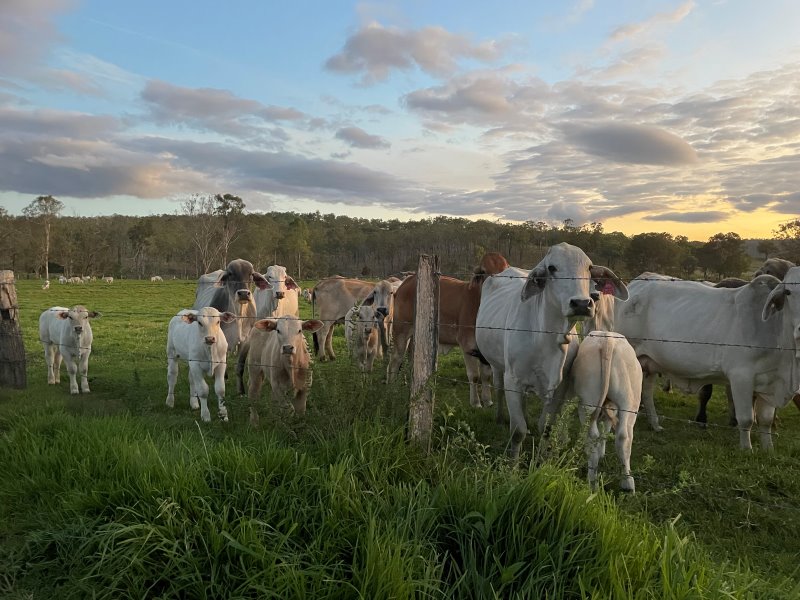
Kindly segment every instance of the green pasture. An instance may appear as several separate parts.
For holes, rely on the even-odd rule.
[[[437,381],[435,438],[432,456],[424,456],[403,443],[408,390],[403,379],[390,387],[383,384],[383,366],[364,378],[348,358],[340,327],[335,337],[336,362],[315,364],[307,416],[296,418],[282,399],[260,400],[261,427],[248,426],[248,400],[236,396],[234,358],[230,360],[227,399],[231,422],[202,423],[189,407],[186,368],[182,367],[174,409],[166,408],[166,330],[170,317],[194,301],[194,281],[151,282],[123,280],[112,284],[58,285],[44,291],[36,281],[17,282],[28,364],[28,390],[0,392],[0,598],[797,598],[800,549],[800,414],[792,405],[781,411],[774,453],[750,452],[738,450],[738,431],[728,428],[723,390],[716,390],[709,408],[710,427],[703,430],[690,422],[697,408],[694,397],[662,393],[656,399],[665,430],[652,433],[644,416],[637,423],[631,461],[638,493],[619,494],[613,443],[608,445],[602,491],[592,495],[585,483],[585,461],[577,419],[568,405],[546,460],[531,460],[530,447],[518,466],[505,461],[507,426],[495,424],[494,409],[471,409],[463,364],[457,350],[441,358]],[[65,372],[59,386],[47,386],[37,323],[42,309],[76,303],[104,314],[93,323],[94,341],[90,367],[91,394],[70,397]],[[529,400],[529,424],[535,424],[539,404]],[[311,305],[301,300],[302,317],[311,317]],[[213,393],[208,405],[216,418]]]

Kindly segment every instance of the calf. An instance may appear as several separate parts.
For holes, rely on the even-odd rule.
[[[574,391],[580,399],[579,416],[583,425],[588,424],[586,453],[588,457],[588,480],[592,490],[596,488],[598,465],[605,453],[606,435],[612,428],[615,432],[615,444],[623,470],[621,490],[635,492],[635,483],[630,471],[630,456],[635,423],[641,400],[642,380],[642,370],[633,348],[624,336],[616,333],[591,331],[580,344],[571,371],[571,378]]]
[[[322,321],[316,320],[303,321],[293,316],[285,316],[275,319],[265,319],[256,321],[250,338],[249,377],[250,420],[252,425],[257,425],[259,420],[256,404],[259,399],[264,379],[268,378],[272,393],[281,396],[291,393],[293,408],[298,415],[303,415],[306,409],[307,397],[312,381],[309,350],[303,332],[315,332],[323,326]]]
[[[366,373],[371,372],[374,362],[380,351],[379,328],[379,316],[373,305],[354,306],[347,314],[345,320],[345,337],[352,356],[356,359],[362,372]]]
[[[168,367],[168,392],[166,403],[169,408],[174,407],[174,389],[178,375],[180,359],[187,360],[189,367],[190,405],[192,409],[200,408],[202,420],[208,423],[211,419],[207,403],[209,388],[205,380],[205,375],[213,376],[219,416],[224,421],[228,420],[227,410],[224,403],[226,365],[228,344],[220,325],[224,323],[232,323],[237,317],[231,312],[220,312],[211,306],[195,310],[181,310],[169,323],[167,347]]]
[[[93,336],[90,319],[99,317],[100,313],[88,310],[85,306],[77,305],[71,309],[63,307],[52,307],[41,314],[39,320],[39,334],[43,347],[48,371],[47,376],[48,384],[60,384],[60,366],[63,358],[66,365],[70,381],[70,393],[75,394],[79,393],[77,374],[81,376],[80,389],[83,393],[90,393],[88,381],[88,362],[91,351]]]
[[[155,275],[157,276],[152,276],[150,279],[151,282],[163,282],[163,278],[161,276]]]

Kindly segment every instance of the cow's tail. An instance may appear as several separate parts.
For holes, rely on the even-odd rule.
[[[606,400],[610,386],[610,382],[613,356],[616,345],[610,337],[603,336],[603,344],[601,345],[600,354],[601,380],[602,384],[601,393],[595,410],[594,417],[595,422],[603,412],[610,422],[613,430],[617,425],[617,416],[616,411],[613,407],[606,405]]]

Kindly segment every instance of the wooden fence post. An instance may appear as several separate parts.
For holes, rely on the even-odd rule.
[[[0,387],[9,387],[23,389],[27,387],[25,350],[18,319],[18,306],[13,271],[7,270],[0,270]]]
[[[436,369],[438,341],[439,301],[439,256],[420,255],[418,268],[416,273],[417,281],[414,328],[412,343],[412,377],[410,393],[408,433],[409,441],[418,445],[427,453],[430,449],[433,424],[434,392],[431,384],[431,378]]]

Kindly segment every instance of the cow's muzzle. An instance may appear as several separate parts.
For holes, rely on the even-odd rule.
[[[572,298],[569,303],[571,315],[576,316],[582,316],[591,317],[594,313],[594,303],[592,299],[586,299]]]
[[[238,302],[243,303],[248,303],[251,297],[251,293],[249,290],[243,289],[241,290],[237,290],[236,294]]]
[[[82,326],[73,327],[76,334],[81,334],[83,330],[83,328]]]
[[[204,340],[205,344],[209,345],[213,345],[216,341],[216,337],[214,336],[205,336]]]
[[[293,345],[283,345],[282,348],[282,353],[287,355],[291,355],[295,353],[295,349]]]
[[[282,300],[285,296],[285,292],[279,291],[277,292],[275,292],[275,297],[280,300],[281,298]]]
[[[379,314],[384,317],[388,316],[388,308],[386,307],[378,307],[375,312]]]

